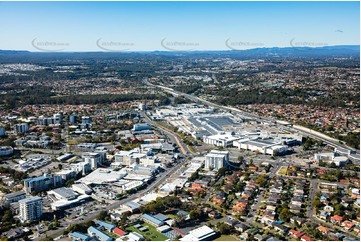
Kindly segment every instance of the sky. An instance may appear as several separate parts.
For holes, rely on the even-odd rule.
[[[246,49],[264,47],[275,47],[308,46],[313,47],[339,45],[360,45],[360,2],[0,2],[0,49],[7,50],[52,51],[122,51],[215,50]]]

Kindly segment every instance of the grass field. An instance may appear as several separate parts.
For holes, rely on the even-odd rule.
[[[279,170],[277,172],[278,175],[287,175],[287,173],[288,167],[286,166],[281,166]]]
[[[133,225],[126,228],[127,231],[130,232],[136,232],[144,236],[146,240],[151,241],[164,241],[168,239],[166,236],[161,233],[157,231],[155,227],[147,223],[141,222],[138,223],[142,225],[142,226],[148,228],[148,230],[144,232],[141,231],[134,227]]]
[[[221,235],[220,237],[214,240],[215,241],[232,241],[239,240],[236,236],[226,235]]]

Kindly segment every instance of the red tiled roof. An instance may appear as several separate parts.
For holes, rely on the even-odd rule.
[[[121,236],[125,235],[126,232],[117,227],[115,229],[114,227],[113,233],[114,233]]]
[[[304,235],[300,238],[303,240],[308,241],[314,241],[311,237]]]
[[[290,229],[290,233],[291,233],[298,238],[304,235],[306,233],[303,231],[300,232],[292,229],[291,231]]]
[[[344,220],[343,219],[343,217],[338,215],[335,215],[331,217],[331,220],[340,221]]]

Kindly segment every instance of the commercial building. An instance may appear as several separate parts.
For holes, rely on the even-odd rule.
[[[322,161],[330,164],[334,163],[337,166],[342,166],[348,163],[349,161],[349,159],[345,156],[340,156],[338,153],[332,152],[328,153],[318,153],[314,155],[314,159],[317,163],[318,162]]]
[[[240,149],[248,150],[257,152],[263,154],[268,154],[273,156],[285,154],[288,150],[288,146],[286,145],[282,145],[282,142],[274,140],[275,139],[269,138],[261,138],[257,137],[259,138],[244,139],[236,141],[233,142],[233,146],[234,146]]]
[[[95,224],[99,225],[98,226],[98,229],[103,229],[103,228],[110,232],[112,232],[113,229],[117,227],[113,224],[111,224],[101,220],[96,220],[98,219],[94,220]]]
[[[115,182],[120,180],[126,176],[128,174],[123,171],[115,171],[111,169],[99,168],[98,168],[86,176],[78,180],[77,183],[83,183],[87,185],[94,184],[103,184]]]
[[[90,172],[91,172],[91,166],[88,162],[84,161],[83,162],[75,163],[69,165],[66,169],[69,170],[75,171],[77,174],[80,173],[84,176]]]
[[[133,149],[135,150],[127,151],[119,151],[119,152],[115,154],[115,162],[119,163],[124,166],[130,166],[137,161],[139,161],[139,160],[147,157],[147,154],[143,153],[139,153],[139,150],[137,149]]]
[[[13,148],[10,146],[0,146],[0,158],[1,156],[5,156],[12,155],[13,153]]]
[[[146,123],[142,123],[140,124],[134,124],[133,129],[131,130],[136,131],[150,130],[152,129],[150,125]]]
[[[24,180],[24,188],[27,194],[34,193],[32,192],[37,192],[46,191],[52,188],[56,188],[61,186],[62,184],[62,177],[58,175],[48,174],[43,174],[45,175],[33,178],[28,178]]]
[[[90,152],[86,152],[88,153],[83,153],[82,156],[83,161],[89,163],[91,167],[93,170],[97,168],[99,164],[100,165],[101,165],[101,161],[102,159],[100,154],[98,153]]]
[[[226,166],[229,161],[229,152],[227,151],[223,151],[213,150],[205,156],[205,169],[212,170],[210,169],[215,169],[217,170],[225,166]]]
[[[68,188],[62,187],[47,192],[48,196],[54,201],[59,200],[72,200],[78,197],[78,194],[76,193],[72,190]]]
[[[209,136],[204,136],[203,138],[203,142],[207,144],[223,147],[228,147],[233,146],[233,142],[238,140],[241,139],[240,137],[229,134],[219,134],[215,135]]]
[[[75,241],[88,241],[92,238],[87,235],[79,232],[71,232],[70,234],[69,232],[69,237]]]
[[[142,217],[143,221],[148,223],[156,227],[157,227],[161,226],[165,224],[164,221],[160,220],[149,214],[143,214]]]
[[[84,184],[80,183],[77,183],[72,185],[72,189],[80,194],[86,195],[90,195],[93,191],[90,187]]]
[[[19,192],[15,192],[8,194],[4,195],[3,202],[4,205],[6,206],[10,205],[10,204],[26,198],[26,193],[23,191],[17,191]]]
[[[131,241],[144,241],[145,239],[142,235],[136,232],[130,232],[127,236],[130,242]]]
[[[68,153],[63,155],[62,155],[56,158],[57,160],[61,162],[65,162],[69,160],[75,156],[75,155]]]
[[[20,219],[23,221],[35,220],[39,219],[42,215],[42,198],[37,196],[33,197],[31,197],[23,199],[19,201]]]
[[[62,179],[66,181],[70,179],[75,178],[77,173],[75,171],[67,169],[64,169],[58,172],[56,172],[56,175],[58,175],[62,177]]]
[[[15,124],[14,127],[14,132],[17,133],[25,133],[29,131],[29,127],[28,123],[21,123],[19,124]]]
[[[109,236],[103,232],[92,226],[90,226],[87,231],[88,231],[88,234],[92,237],[96,237],[98,240],[103,241],[113,241],[113,238]]]
[[[202,227],[189,231],[189,233],[187,235],[180,239],[180,241],[211,241],[216,236],[216,232],[214,230],[207,226],[202,226]]]

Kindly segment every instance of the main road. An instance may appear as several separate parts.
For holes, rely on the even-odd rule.
[[[111,210],[118,208],[119,206],[137,198],[140,198],[145,195],[153,191],[157,188],[161,186],[171,175],[179,170],[184,163],[179,163],[170,169],[163,172],[159,178],[155,182],[151,184],[144,190],[140,190],[136,193],[131,195],[124,199],[115,202],[107,206],[103,209],[104,211]],[[95,219],[98,214],[101,210],[95,211],[86,215],[75,219],[70,223],[66,223],[63,219],[59,221],[65,228],[60,227],[54,230],[49,231],[45,234],[39,237],[32,239],[36,241],[41,240],[46,238],[44,237],[50,237],[54,238],[63,234],[63,233],[69,225],[81,222],[86,222]]]
[[[355,151],[357,154],[351,154],[350,157],[356,160],[360,160],[360,152],[356,151],[351,148],[346,146],[339,143],[340,141],[318,132],[297,125],[295,126],[288,122],[277,120],[270,118],[263,117],[253,114],[231,107],[219,105],[208,101],[190,94],[183,93],[175,90],[171,88],[159,85],[151,84],[146,78],[142,81],[147,85],[159,88],[166,92],[171,94],[175,96],[182,96],[187,98],[195,102],[200,102],[206,105],[214,107],[223,110],[232,112],[242,116],[247,119],[253,119],[259,121],[264,121],[272,123],[277,123],[282,125],[291,131],[298,132],[305,136],[308,136],[320,140],[329,145],[335,148],[342,153],[348,153],[348,151]]]
[[[178,145],[181,152],[182,153],[185,155],[189,154],[191,153],[187,145],[183,143],[182,139],[180,138],[178,134],[164,127],[160,126],[155,122],[149,118],[146,114],[147,113],[142,112],[142,115],[146,118],[147,122],[151,124],[164,132],[171,138],[172,142],[177,144]]]

